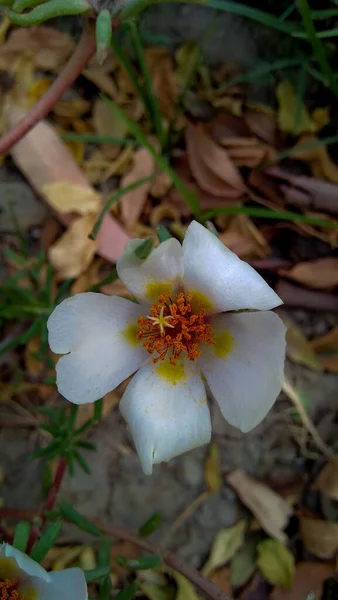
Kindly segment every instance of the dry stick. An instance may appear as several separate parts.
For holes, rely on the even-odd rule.
[[[197,509],[201,505],[205,502],[210,495],[210,492],[207,490],[201,494],[189,505],[185,509],[177,518],[174,522],[169,528],[165,535],[163,537],[160,543],[160,547],[165,547],[172,536],[177,530]]]
[[[115,538],[130,541],[142,549],[152,554],[161,554],[162,558],[166,565],[177,571],[190,581],[210,600],[233,600],[208,579],[203,576],[195,569],[180,559],[172,552],[163,552],[155,545],[124,528],[109,524],[104,524],[97,520],[86,519],[93,524],[104,533]],[[32,509],[13,509],[4,507],[0,509],[0,519],[7,519],[12,518],[29,520],[35,518],[40,515],[40,511]]]
[[[82,71],[94,54],[96,48],[94,24],[88,23],[88,26],[84,28],[79,42],[72,56],[63,70],[49,89],[21,121],[17,124],[6,134],[0,140],[0,156],[8,151],[18,142],[40,121],[44,118],[72,84]]]

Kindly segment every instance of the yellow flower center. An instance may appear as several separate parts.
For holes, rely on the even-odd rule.
[[[0,558],[0,600],[37,600],[36,590],[30,586],[28,581],[25,581],[26,577],[24,573],[20,570],[15,561],[11,558]]]
[[[24,600],[23,596],[18,592],[18,580],[14,579],[7,579],[0,581],[0,600]]]
[[[182,354],[193,361],[200,355],[199,344],[204,343],[214,345],[214,331],[206,319],[204,309],[194,313],[191,304],[192,294],[186,295],[182,292],[178,294],[176,301],[172,300],[171,293],[168,292],[159,296],[157,303],[152,306],[149,316],[138,318],[138,326],[137,339],[142,341],[144,348],[151,354],[158,354],[153,360],[154,364],[168,357],[171,364],[175,365],[177,360]]]

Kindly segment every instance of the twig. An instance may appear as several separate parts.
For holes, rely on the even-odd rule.
[[[319,433],[311,419],[307,413],[296,390],[292,385],[290,381],[286,377],[282,389],[287,396],[292,402],[296,409],[304,426],[307,431],[312,437],[316,445],[327,458],[332,461],[338,463],[338,458],[330,448],[324,441],[321,437]]]
[[[6,153],[18,142],[40,121],[44,118],[72,84],[95,53],[96,46],[95,37],[95,28],[92,23],[88,23],[88,26],[84,28],[79,42],[74,52],[66,66],[49,89],[28,113],[8,133],[4,135],[0,141],[0,155]]]
[[[154,544],[140,537],[127,529],[110,524],[106,524],[94,519],[86,519],[95,525],[102,532],[118,539],[126,540],[131,542],[147,552],[153,554],[161,554],[162,558],[166,565],[182,574],[198,588],[205,596],[209,600],[233,600],[227,595],[208,579],[203,576],[195,569],[180,559],[172,552],[161,552],[160,548]],[[40,515],[40,510],[24,509],[13,509],[4,507],[0,509],[0,518],[9,519],[9,518],[22,519],[33,519]]]
[[[211,493],[207,490],[201,494],[190,504],[185,509],[177,518],[169,528],[167,532],[163,537],[160,543],[160,546],[163,547],[167,546],[169,540],[173,534],[197,509],[201,505],[206,501],[210,494]]]
[[[331,312],[338,313],[338,297],[337,295],[301,288],[301,287],[282,280],[280,280],[276,286],[276,292],[282,299],[286,307],[295,307],[311,310],[318,312]]]

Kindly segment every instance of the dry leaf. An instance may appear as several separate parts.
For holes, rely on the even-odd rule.
[[[230,595],[232,591],[231,586],[230,580],[231,572],[231,568],[228,566],[226,566],[213,572],[210,576],[210,580],[227,595]]]
[[[240,198],[245,192],[245,185],[239,172],[229,157],[227,151],[215,143],[204,130],[202,125],[195,126],[189,123],[186,129],[186,140],[189,165],[194,176],[200,187],[205,191],[217,197]]]
[[[101,98],[95,100],[93,111],[93,121],[94,129],[97,134],[119,138],[124,138],[127,132],[127,127],[125,123],[117,114],[107,102]],[[101,149],[102,153],[109,159],[115,159],[121,150],[121,145],[112,143],[110,144],[102,144]]]
[[[287,328],[286,337],[287,346],[286,347],[286,353],[289,359],[295,363],[304,365],[313,370],[319,371],[323,370],[315,353],[312,349],[310,344],[301,330],[291,318],[283,316],[282,319]]]
[[[225,232],[221,233],[219,236],[222,242],[231,250],[241,258],[249,259],[260,258],[265,258],[270,252],[268,244],[259,229],[254,224],[248,216],[243,214],[232,216],[229,220]]]
[[[115,99],[117,92],[117,88],[116,84],[110,74],[105,71],[104,64],[103,67],[94,66],[90,66],[83,71],[82,75],[97,86],[103,93],[108,95],[113,99]]]
[[[257,168],[263,161],[273,161],[276,155],[276,151],[266,144],[264,144],[255,138],[231,138],[228,137],[224,138],[220,138],[219,143],[225,148],[226,148],[230,158],[237,167]]]
[[[260,524],[263,529],[273,538],[283,543],[286,541],[287,537],[283,531],[286,526],[293,511],[287,502],[278,494],[263,484],[258,482],[239,469],[227,475],[226,480],[236,491],[244,505],[248,507]]]
[[[177,586],[177,591],[176,600],[199,600],[199,596],[198,596],[192,583],[186,578],[182,575],[176,571],[173,571],[172,574],[176,582]]]
[[[338,373],[338,354],[335,355],[320,357],[319,358],[320,363],[323,369],[332,373]]]
[[[161,170],[155,177],[151,182],[150,189],[150,193],[153,197],[157,198],[161,198],[166,195],[172,186],[173,185],[171,177],[165,172]]]
[[[307,132],[316,132],[322,127],[312,119],[307,109],[303,103],[299,107],[299,99],[296,91],[291,83],[285,80],[279,83],[276,88],[276,93],[279,105],[278,115],[277,116],[279,128],[282,132],[297,135]]]
[[[208,577],[211,573],[224,565],[230,561],[237,551],[243,544],[246,526],[246,522],[244,519],[237,522],[233,527],[220,530],[216,535],[214,539],[209,557],[201,571],[204,576]]]
[[[305,286],[316,289],[332,289],[338,285],[338,257],[328,257],[319,259],[313,261],[303,262],[297,264],[289,270],[280,270],[279,273],[284,276]]]
[[[212,442],[209,447],[209,451],[205,463],[204,472],[204,476],[207,488],[211,493],[218,493],[220,489],[222,481],[221,472],[221,467],[220,456],[218,447],[216,443]]]
[[[161,114],[169,121],[172,120],[174,108],[177,103],[177,85],[174,70],[173,58],[170,52],[163,48],[151,48],[146,50],[146,62],[150,73],[153,91],[158,103]]]
[[[120,201],[121,211],[121,215],[124,223],[129,227],[135,224],[138,220],[141,214],[149,192],[151,181],[148,181],[123,195]],[[121,180],[120,187],[122,189],[130,185],[139,180],[151,175],[154,171],[155,167],[155,161],[146,148],[139,148],[134,154],[133,161],[133,165],[131,169]]]
[[[335,327],[326,334],[310,341],[309,343],[312,349],[317,352],[325,351],[329,350],[338,349],[338,327]]]
[[[50,247],[48,255],[51,263],[56,270],[58,279],[62,280],[64,279],[77,277],[87,269],[93,258],[98,248],[98,242],[90,239],[88,237],[94,226],[96,219],[96,215],[91,214],[79,218],[73,221],[69,228],[58,241]]]
[[[73,283],[71,287],[71,294],[74,295],[78,293],[88,292],[92,286],[97,284],[100,280],[100,275],[99,273],[102,261],[98,259],[94,260],[87,270],[78,277]]]
[[[297,149],[299,145],[300,147],[318,143],[316,147],[311,148],[311,147],[305,150],[298,151],[293,154],[293,158],[307,162],[311,168],[313,176],[320,179],[324,179],[332,183],[338,184],[338,166],[333,161],[330,156],[326,146],[319,144],[319,140],[317,137],[310,135],[303,135],[298,141],[294,148]]]
[[[124,285],[118,278],[117,280],[101,287],[100,291],[105,294],[108,295],[129,296],[130,296],[130,292],[128,290]]]
[[[274,586],[285,588],[291,587],[295,572],[295,561],[293,556],[289,549],[281,543],[273,539],[266,539],[259,544],[257,548],[258,552],[258,556],[257,565],[265,579]]]
[[[131,571],[129,569],[120,565],[115,559],[116,556],[122,556],[128,559],[134,559],[139,558],[140,554],[141,554],[140,549],[137,545],[127,540],[123,540],[118,542],[112,546],[111,551],[111,556],[112,560],[111,564],[113,572],[117,574],[120,578],[126,575]]]
[[[83,187],[67,181],[59,181],[54,183],[48,184],[43,186],[42,191],[47,200],[48,204],[59,213],[64,214],[75,212],[81,215],[86,215],[90,213],[95,213],[99,210],[101,202],[101,196],[90,187]]]
[[[55,28],[40,25],[27,28],[16,28],[12,30],[5,44],[1,45],[0,50],[0,62],[5,61],[9,65],[19,58],[25,53],[30,52],[33,57],[34,63],[37,68],[47,71],[57,72],[72,53],[75,47],[75,43],[70,36]]]
[[[334,500],[338,500],[338,464],[335,462],[328,462],[323,469],[322,469],[312,485],[312,489],[319,491],[325,494]]]
[[[25,368],[27,372],[31,375],[35,377],[39,377],[45,369],[45,364],[33,355],[38,353],[41,347],[41,337],[32,337],[28,342],[25,347]]]
[[[277,588],[273,590],[270,596],[270,600],[305,600],[312,591],[317,599],[322,598],[323,584],[326,578],[333,574],[335,570],[335,563],[313,562],[308,562],[301,562],[296,565],[295,575],[292,587],[288,590]]]
[[[250,130],[254,134],[260,139],[261,139],[267,143],[272,147],[276,147],[276,133],[277,127],[275,111],[266,106],[249,104],[251,105],[246,105],[244,116],[244,119]]]
[[[338,549],[338,523],[335,523],[303,516],[301,516],[299,521],[300,525],[300,532],[301,538],[306,549],[307,550],[318,557],[324,559],[332,558]]]

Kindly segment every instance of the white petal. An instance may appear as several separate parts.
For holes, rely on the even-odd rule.
[[[249,313],[219,315],[211,318],[211,323],[216,333],[215,338],[215,346],[204,347],[200,361],[201,366],[212,393],[219,405],[223,415],[228,422],[244,432],[251,430],[261,422],[272,406],[281,389],[284,375],[285,337],[286,329],[281,319],[273,312],[255,312]]]
[[[71,352],[60,359],[56,367],[58,389],[63,396],[72,402],[79,404],[95,401],[116,387],[142,365],[148,355],[136,338],[137,318],[144,313],[144,308],[125,299],[115,296],[110,297],[102,294],[87,293],[76,295],[62,302],[53,312],[48,320],[49,342],[52,350],[57,353]]]
[[[120,409],[129,426],[145,474],[151,474],[153,464],[168,460],[184,452],[209,442],[211,435],[211,427],[209,409],[207,404],[205,388],[200,373],[194,364],[187,361],[183,364],[172,367],[166,360],[155,365],[151,363],[145,364],[134,377],[125,392],[120,403]]]
[[[248,309],[269,310],[282,304],[281,300],[257,272],[228,249],[224,245],[215,235],[194,220],[188,228],[183,244],[184,268],[184,285],[187,290],[201,294],[207,299],[206,306],[209,312],[214,313],[233,310]]]
[[[164,292],[169,291],[180,283],[183,271],[183,258],[182,247],[178,240],[172,238],[162,243],[154,249],[146,260],[139,259],[135,254],[135,250],[144,240],[136,239],[132,240],[128,243],[117,264],[117,271],[121,280],[132,294],[140,301],[150,304],[157,300],[158,296]]]
[[[42,582],[37,582],[36,586],[39,600],[87,600],[88,596],[87,591],[87,587],[83,571],[79,568],[73,568],[59,571],[54,571],[50,573],[51,580],[50,583]]]
[[[44,581],[48,583],[51,579],[50,575],[41,565],[19,550],[8,544],[0,544],[0,557],[3,556],[7,558],[12,558],[16,563],[20,570],[30,577],[37,578]]]

